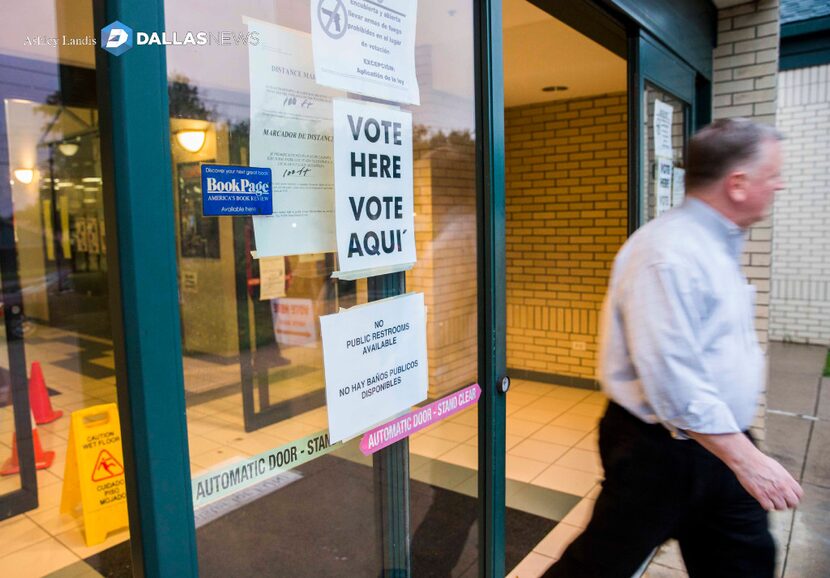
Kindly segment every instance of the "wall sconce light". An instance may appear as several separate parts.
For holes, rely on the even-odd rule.
[[[66,157],[72,157],[77,153],[79,149],[79,145],[74,142],[65,142],[59,144],[58,147],[59,151]]]
[[[181,147],[187,151],[193,153],[199,152],[203,148],[206,138],[206,130],[192,129],[182,130],[175,133],[176,140]]]
[[[16,180],[23,184],[29,184],[33,181],[34,175],[34,170],[30,168],[21,168],[17,169],[14,169],[13,173]]]

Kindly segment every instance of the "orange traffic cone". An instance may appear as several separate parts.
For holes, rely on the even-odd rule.
[[[63,411],[60,410],[56,411],[52,409],[50,398],[46,386],[41,367],[39,362],[35,361],[32,364],[29,386],[30,403],[36,423],[42,425],[55,421],[63,415]]]
[[[33,422],[32,427],[32,433],[36,467],[38,469],[45,469],[51,466],[55,457],[55,451],[44,451],[42,448],[36,426]],[[20,470],[18,455],[16,432],[13,433],[12,448],[12,456],[6,460],[0,468],[0,475],[10,475],[18,473]]]

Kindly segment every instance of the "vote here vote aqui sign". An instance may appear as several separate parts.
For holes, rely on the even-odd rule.
[[[335,99],[333,110],[336,233],[340,273],[345,273],[410,264],[416,262],[414,224],[412,129],[412,117],[410,113],[391,108],[344,100]]]
[[[427,397],[426,317],[423,293],[411,293],[358,306],[338,313],[320,317],[324,362],[326,396],[330,437],[332,442],[348,439],[410,408]]]

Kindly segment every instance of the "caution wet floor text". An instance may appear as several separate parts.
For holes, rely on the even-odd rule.
[[[126,492],[120,426],[116,404],[104,404],[77,411],[72,413],[61,504],[61,512],[74,514],[83,513],[86,545],[90,546],[103,542],[109,532],[128,526]]]

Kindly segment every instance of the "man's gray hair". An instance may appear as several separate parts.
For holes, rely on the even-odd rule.
[[[685,187],[688,191],[707,186],[719,180],[741,166],[754,161],[760,157],[762,143],[766,141],[778,141],[783,139],[783,135],[772,126],[760,124],[744,118],[717,120],[698,131],[690,140],[686,157]]]

